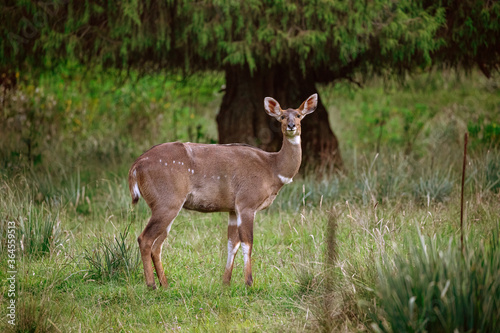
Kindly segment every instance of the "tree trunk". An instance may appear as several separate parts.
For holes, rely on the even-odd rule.
[[[228,67],[225,72],[226,76],[226,88],[219,113],[217,117],[219,139],[219,143],[247,143],[271,152],[280,150],[282,140],[282,135],[279,122],[265,113],[263,102],[266,96],[275,98],[280,104],[282,108],[298,108],[304,100],[316,92],[314,77],[303,76],[301,70],[297,67],[293,69],[281,67],[275,67],[255,71],[252,75],[247,67]],[[305,117],[302,123],[302,139],[303,159],[301,171],[310,171],[320,174],[331,172],[342,168],[342,161],[336,137],[330,128],[327,113],[319,95],[318,107],[315,112]]]

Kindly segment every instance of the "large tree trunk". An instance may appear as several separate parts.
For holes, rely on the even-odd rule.
[[[282,142],[282,135],[279,122],[267,115],[264,110],[263,100],[267,96],[275,98],[280,104],[282,108],[298,108],[305,99],[316,92],[315,82],[312,77],[304,77],[298,67],[294,69],[277,67],[255,71],[252,75],[247,67],[227,67],[226,72],[226,89],[217,119],[219,138],[219,143],[247,143],[261,148],[267,151],[278,151]],[[323,173],[333,171],[342,168],[342,161],[336,137],[330,128],[327,113],[319,95],[318,107],[315,112],[305,117],[302,123],[302,136],[303,160],[301,170]]]

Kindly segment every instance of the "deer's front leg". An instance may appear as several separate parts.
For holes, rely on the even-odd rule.
[[[254,222],[255,211],[251,210],[244,210],[238,214],[238,231],[244,258],[244,271],[245,281],[248,286],[251,286],[253,282],[251,264],[251,257],[253,242],[253,220]]]
[[[229,285],[231,279],[235,256],[240,246],[240,241],[237,222],[237,217],[235,212],[229,212],[228,231],[228,254],[227,261],[223,278],[223,284]]]

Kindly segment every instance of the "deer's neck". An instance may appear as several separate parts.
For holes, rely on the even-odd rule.
[[[300,167],[302,154],[301,147],[301,141],[300,136],[291,137],[283,136],[283,143],[281,149],[277,154],[277,170],[278,175],[281,179],[290,180],[296,175]]]

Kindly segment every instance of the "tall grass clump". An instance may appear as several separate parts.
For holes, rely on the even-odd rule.
[[[486,187],[487,189],[496,193],[500,190],[500,153],[497,151],[495,151],[487,154],[486,169]]]
[[[473,191],[479,194],[486,195],[492,193],[496,194],[496,193],[500,192],[500,152],[497,150],[492,150],[471,159],[472,171],[467,181],[471,183]]]
[[[47,332],[61,332],[61,330],[58,326],[57,322],[61,321],[62,308],[57,302],[52,302],[45,296],[35,295],[23,292],[19,294],[19,301],[16,307],[16,325],[8,325],[4,326],[5,332],[21,333],[30,332],[38,332],[42,333]]]
[[[449,199],[454,185],[453,181],[450,177],[449,173],[444,175],[443,172],[437,171],[428,176],[424,176],[420,177],[418,182],[416,182],[413,188],[413,193],[416,201],[424,203],[429,206],[431,202],[444,202]]]
[[[437,237],[426,237],[420,234],[420,246],[411,246],[407,255],[401,253],[397,254],[392,261],[386,258],[385,265],[379,264],[378,309],[371,312],[373,330],[381,332],[418,332],[422,331],[459,332],[477,331],[484,332],[497,332],[500,328],[500,256],[499,229],[494,230],[487,239],[474,243],[470,239],[463,254],[457,241],[452,239],[442,251]]]
[[[53,251],[58,248],[62,248],[65,238],[61,225],[61,221],[57,212],[52,212],[43,204],[39,206],[30,203],[25,216],[20,216],[18,220],[18,228],[21,251],[25,254],[36,257],[50,254]]]
[[[84,258],[89,267],[89,276],[95,280],[106,281],[123,276],[130,277],[136,272],[140,262],[139,252],[137,247],[133,246],[128,238],[130,229],[130,223],[124,231],[119,233],[118,237],[114,236],[113,239],[100,237],[97,243],[92,251],[85,250]]]
[[[378,201],[386,201],[407,196],[409,184],[412,178],[408,176],[412,174],[411,162],[405,155],[391,155],[387,153],[377,153],[373,158],[363,157],[359,163],[359,170],[355,170],[352,176],[354,184],[354,191],[349,194],[353,199],[355,198],[361,201],[364,205],[376,203]]]

